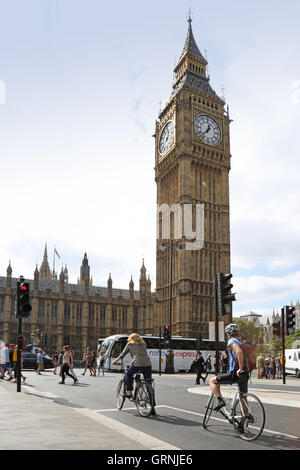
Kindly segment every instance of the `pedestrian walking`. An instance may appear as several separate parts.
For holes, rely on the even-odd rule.
[[[83,357],[83,361],[85,361],[85,367],[84,372],[80,375],[85,375],[87,369],[90,369],[89,363],[90,364],[91,355],[88,347],[86,353],[84,353]]]
[[[258,379],[262,379],[263,378],[264,364],[264,358],[262,354],[260,353],[257,357],[256,362],[256,366],[258,373]]]
[[[278,355],[275,360],[276,366],[276,375],[278,379],[281,379],[282,377],[282,370],[283,370],[282,366],[281,355]]]
[[[18,346],[15,346],[13,354],[14,373],[14,381],[16,384],[17,380],[19,367],[18,362]],[[23,380],[23,384],[25,382],[26,378],[27,377],[24,377],[22,373],[23,362],[22,355],[21,358],[21,376]]]
[[[270,378],[275,379],[276,370],[276,366],[275,357],[273,354],[270,358],[270,364],[269,362],[270,372]]]
[[[229,359],[227,353],[224,353],[221,358],[221,361],[222,373],[227,373],[229,369]]]
[[[70,372],[74,377],[78,382],[78,379],[74,370],[74,353],[71,347],[69,345],[68,348],[69,346],[70,358],[70,363],[69,370]]]
[[[268,354],[265,359],[264,361],[265,373],[265,377],[266,379],[270,379],[270,359],[269,354]]]
[[[9,348],[4,344],[6,343],[1,343],[1,352],[0,350],[1,356],[1,379],[5,380],[4,379],[5,373],[8,372],[9,377],[8,379],[9,381],[13,379],[12,371],[12,367],[10,359],[10,353]]]
[[[205,362],[206,373],[205,378],[205,382],[208,375],[211,371],[212,367],[211,356],[211,354],[208,354],[207,358]]]
[[[37,355],[37,367],[36,371],[38,375],[42,375],[41,372],[42,369],[44,364],[42,363],[44,362],[43,359],[43,353],[42,349],[40,349]]]
[[[89,368],[91,377],[92,376],[96,376],[96,359],[97,361],[96,352],[94,351],[92,351],[91,357],[89,363]]]
[[[58,364],[58,356],[59,356],[57,351],[54,351],[53,355],[52,356],[53,363],[54,367],[53,374],[56,375],[56,371]]]
[[[102,374],[104,377],[104,370],[105,360],[106,362],[104,355],[104,354],[101,350],[99,357],[98,374],[99,377],[100,375],[100,370],[102,370]]]
[[[65,384],[65,377],[66,375],[72,378],[75,385],[78,381],[77,377],[76,379],[71,373],[70,375],[70,368],[71,358],[70,351],[68,346],[64,346],[63,349],[64,353],[62,362],[63,362],[61,369],[62,373],[62,380],[58,383],[61,384]]]
[[[201,352],[199,351],[197,351],[196,356],[196,360],[194,361],[195,369],[197,372],[196,380],[196,384],[200,385],[200,379],[204,380],[203,381],[204,384],[205,382],[205,378],[202,377],[202,372],[206,371],[205,370],[205,362]]]
[[[61,350],[58,356],[58,360],[57,364],[59,368],[59,376],[62,376],[62,370],[63,358],[64,352],[65,351]]]

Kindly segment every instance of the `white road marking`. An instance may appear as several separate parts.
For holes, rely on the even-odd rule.
[[[300,408],[300,403],[299,394],[294,392],[289,392],[291,394],[287,398],[286,394],[288,392],[282,391],[278,391],[278,395],[280,392],[282,396],[276,396],[274,397],[270,396],[271,391],[267,390],[255,389],[251,388],[251,391],[249,388],[249,393],[253,392],[253,391],[257,392],[257,395],[261,400],[264,404],[271,404],[275,405],[291,407]],[[187,388],[187,392],[191,393],[209,396],[211,394],[211,390],[208,388],[204,388],[200,386],[198,387]],[[232,398],[234,392],[232,391],[231,387],[227,387],[223,385],[222,388],[224,398]]]
[[[106,426],[114,430],[118,433],[120,433],[133,440],[153,450],[182,450],[164,441],[162,441],[150,435],[135,429],[118,421],[98,413],[93,410],[76,408],[75,411],[87,417],[96,421],[102,425]]]
[[[166,408],[173,409],[180,412],[187,413],[204,417],[204,414],[196,412],[189,411],[187,410],[181,409],[167,405],[160,405],[163,406]],[[266,429],[264,429],[263,432],[266,432],[277,435],[288,437],[290,438],[299,440],[299,437],[280,432],[281,431],[274,431]],[[209,418],[212,419],[219,421],[228,422],[226,421],[228,420],[210,416],[212,417]]]

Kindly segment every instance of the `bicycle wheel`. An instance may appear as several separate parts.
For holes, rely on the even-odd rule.
[[[122,409],[125,399],[125,381],[123,377],[118,384],[116,400],[117,404],[117,408],[120,410]]]
[[[215,395],[212,393],[209,398],[206,407],[206,409],[203,421],[203,426],[206,430],[212,411],[216,405]]]
[[[236,433],[243,439],[248,441],[252,441],[258,438],[261,434],[264,428],[265,420],[265,413],[264,408],[260,400],[253,394],[246,393],[241,395],[234,405],[233,410],[233,426]]]
[[[140,415],[144,417],[146,417],[150,416],[153,405],[153,395],[152,386],[147,382],[142,382],[137,384],[135,393],[135,397],[137,409]]]

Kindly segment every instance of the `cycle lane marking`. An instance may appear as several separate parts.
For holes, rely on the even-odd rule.
[[[133,440],[153,450],[181,450],[180,448],[161,440],[154,437],[141,431],[135,429],[129,426],[109,417],[103,415],[96,411],[84,408],[74,410],[81,414],[94,420],[103,425],[108,427],[113,430],[128,437]],[[115,409],[114,409],[114,411],[120,411]]]
[[[175,410],[184,413],[192,414],[198,416],[205,418],[203,413],[195,412],[187,410],[182,409],[168,405],[158,405],[154,408],[166,408]],[[299,441],[299,437],[278,431],[275,431],[264,428],[263,432],[266,432],[271,434],[278,435],[291,438]],[[115,408],[111,409],[93,410],[99,413],[108,412],[121,412]],[[229,421],[224,418],[220,418],[211,416],[210,419],[212,419],[226,423],[229,423],[227,422]],[[136,410],[136,407],[131,407],[129,408],[124,408],[122,411],[124,412],[132,410]]]
[[[262,404],[267,404],[290,407],[300,408],[300,402],[298,393],[291,392],[288,398],[284,395],[288,392],[281,391],[277,393],[282,393],[282,397],[277,396],[275,397],[269,396],[272,392],[265,390],[261,390],[257,395],[259,399],[264,403]],[[190,393],[203,395],[208,397],[211,393],[211,390],[209,388],[203,389],[193,387],[191,388],[187,388],[187,391]],[[229,389],[231,388],[223,386],[222,388],[224,393],[222,394],[226,398],[233,398],[233,392]],[[249,394],[255,391],[258,392],[258,389],[249,388]],[[294,400],[291,399],[294,398]]]
[[[187,413],[199,416],[204,417],[204,414],[187,410],[182,409],[174,407],[167,405],[162,405],[159,407],[163,407],[176,410],[185,413]],[[282,435],[280,436],[288,437],[294,439],[299,440],[299,438],[300,437],[291,435],[278,431],[274,431],[264,428],[263,432],[267,432],[273,434]],[[214,419],[215,420],[224,422],[228,422],[228,420],[211,416],[210,419]]]

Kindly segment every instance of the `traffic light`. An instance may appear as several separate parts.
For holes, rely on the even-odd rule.
[[[23,349],[23,338],[20,334],[18,337],[17,347],[18,345],[18,351],[22,351]]]
[[[22,281],[17,283],[17,315],[23,317],[27,317],[29,316],[32,309],[32,308],[29,302],[30,288],[30,284],[26,282]]]
[[[289,306],[287,306],[285,307],[286,311],[286,335],[289,335],[294,334],[295,330],[295,322],[294,320],[296,316],[294,312],[295,312],[295,307]]]
[[[196,337],[196,350],[200,350],[202,345],[202,338],[201,334],[198,334]]]
[[[279,320],[278,322],[274,322],[272,325],[272,332],[273,336],[281,337],[279,336],[281,336],[281,323]]]
[[[47,346],[48,344],[48,334],[46,333],[44,333],[43,342],[44,342],[44,346]]]
[[[165,342],[170,341],[171,337],[170,336],[170,325],[164,325],[164,330],[163,334],[164,340]]]
[[[230,282],[232,275],[231,273],[227,274],[222,273],[218,273],[216,278],[217,284],[217,294],[218,314],[221,316],[227,314],[232,314],[232,302],[236,300],[234,293],[230,293],[233,286]]]

